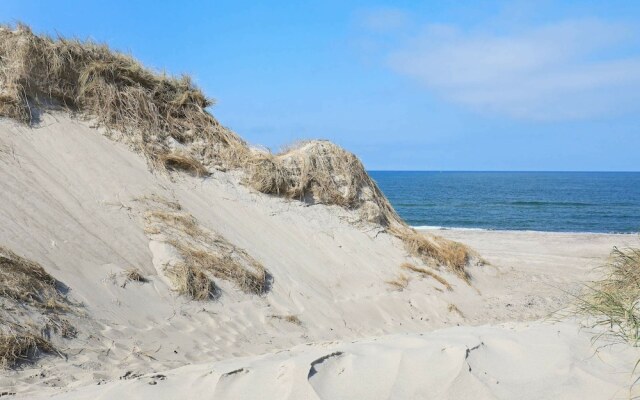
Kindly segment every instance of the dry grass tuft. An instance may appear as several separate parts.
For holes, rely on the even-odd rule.
[[[184,262],[167,269],[168,276],[174,285],[174,289],[179,293],[199,301],[209,300],[215,298],[218,293],[218,289],[211,277],[199,266],[189,265]]]
[[[148,207],[151,205],[158,205],[163,208],[175,211],[179,211],[182,210],[182,206],[176,201],[172,201],[158,195],[154,193],[138,197],[137,197],[132,200],[142,203]]]
[[[146,225],[145,232],[149,234],[159,234],[163,232],[163,228],[169,227],[179,231],[193,238],[197,238],[202,237],[203,233],[198,225],[196,220],[191,214],[184,212],[178,212],[170,210],[155,209],[147,212],[145,215],[146,220],[153,222]]]
[[[249,185],[261,192],[309,202],[338,205],[345,208],[361,210],[363,220],[387,225],[389,218],[397,218],[395,212],[356,156],[334,144],[327,141],[310,141],[300,143],[277,155],[261,152],[249,159],[245,167],[247,174],[246,180]]]
[[[444,286],[448,291],[453,291],[452,287],[447,280],[438,275],[432,271],[414,265],[409,263],[404,263],[399,266],[403,269],[419,273],[423,275],[428,276],[434,279]]]
[[[157,158],[159,163],[163,165],[165,169],[172,171],[183,171],[197,177],[205,177],[209,175],[208,171],[200,161],[189,155],[177,153],[166,153],[158,156]]]
[[[54,315],[49,317],[44,329],[45,332],[50,332],[52,331],[57,334],[66,339],[72,339],[77,337],[78,332],[76,328],[66,319],[62,318],[58,315]]]
[[[8,249],[0,246],[0,296],[8,298],[42,308],[57,309],[64,308],[64,299],[57,288],[58,282],[50,275],[38,264],[17,255]]]
[[[184,265],[193,271],[200,271],[206,274],[210,274],[217,278],[226,280],[232,282],[240,289],[246,293],[261,294],[265,292],[267,284],[267,275],[266,271],[262,265],[252,258],[243,250],[235,247],[227,243],[223,247],[221,243],[217,243],[217,249],[213,250],[195,246],[184,241],[179,242],[173,240],[169,242],[174,248],[176,248],[184,261]]]
[[[640,249],[631,249],[621,250],[615,247],[608,263],[602,267],[603,277],[599,280],[587,286],[584,292],[579,296],[574,311],[578,314],[593,317],[592,327],[600,326],[608,328],[603,335],[615,342],[619,341],[629,343],[634,346],[640,346]]]
[[[436,266],[444,266],[468,283],[470,282],[470,277],[466,269],[470,261],[472,254],[471,250],[466,246],[460,243],[432,235],[422,234],[409,227],[402,226],[390,229],[390,232],[402,240],[405,245],[406,250],[411,254],[419,258],[427,264],[436,264]]]
[[[132,281],[137,282],[144,283],[148,282],[148,279],[142,275],[142,274],[138,269],[134,268],[130,268],[124,272],[124,274],[126,281]]]
[[[0,309],[0,368],[12,368],[25,361],[35,361],[41,354],[55,352],[53,345],[41,335],[52,331],[65,338],[73,338],[77,333],[74,327],[65,319],[60,318],[60,315],[72,310],[73,304],[67,301],[58,288],[64,286],[43,269],[39,264],[19,256],[7,248],[0,246],[0,295],[2,302]]]
[[[302,322],[297,315],[270,315],[269,317],[273,319],[275,319],[282,320],[295,325],[302,326]]]
[[[5,334],[0,334],[0,367],[5,368],[13,368],[24,362],[32,362],[43,353],[54,353],[55,350],[52,344],[41,336],[28,333],[7,333]]]
[[[387,284],[391,286],[394,290],[402,291],[403,290],[408,286],[410,278],[403,274],[399,274],[397,277],[391,280],[386,281]]]
[[[461,318],[464,318],[464,314],[462,312],[455,304],[452,303],[448,305],[447,309],[450,313],[454,313],[458,314]]]
[[[269,275],[264,267],[243,250],[233,245],[220,235],[202,228],[194,217],[189,214],[167,207],[149,211],[145,215],[145,231],[150,235],[157,235],[155,239],[163,241],[173,247],[180,257],[180,262],[167,268],[167,275],[174,284],[175,289],[180,293],[197,300],[204,300],[217,297],[218,289],[214,282],[213,278],[228,280],[245,293],[262,294],[268,290]]]

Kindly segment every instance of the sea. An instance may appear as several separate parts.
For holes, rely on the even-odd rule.
[[[466,229],[543,231],[558,232],[638,233],[640,229],[640,172],[451,172],[419,171],[368,171],[403,219],[410,225],[421,228],[434,229],[462,228]]]

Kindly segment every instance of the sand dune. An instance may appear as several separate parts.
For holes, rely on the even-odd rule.
[[[402,221],[355,155],[327,141],[308,141],[279,154],[253,148],[206,111],[211,102],[187,77],[175,78],[145,69],[133,58],[93,43],[41,37],[20,24],[16,29],[0,26],[0,98],[0,190],[0,398],[131,398],[302,399],[619,398],[627,396],[638,351],[626,345],[604,346],[590,341],[596,333],[580,328],[583,321],[564,319],[561,313],[613,247],[637,243],[635,236],[499,232],[443,231],[441,236],[416,232]]]
[[[348,342],[330,342],[309,344],[262,356],[187,366],[161,373],[125,377],[121,380],[57,395],[56,399],[111,399],[115,398],[148,399],[198,398],[205,399],[514,399],[587,399],[624,398],[630,394],[626,388],[632,380],[628,367],[640,355],[638,351],[631,352],[623,346],[603,349],[596,354],[587,336],[579,334],[574,323],[539,324],[520,323],[495,326],[449,328],[423,334],[394,335]]]
[[[62,386],[76,381],[117,379],[126,369],[141,372],[166,369],[187,364],[255,354],[314,340],[331,340],[394,332],[424,329],[436,320],[437,325],[461,319],[447,312],[450,294],[440,295],[441,285],[434,280],[414,278],[411,283],[412,291],[393,291],[385,281],[395,278],[401,263],[411,260],[399,240],[372,224],[351,224],[352,213],[340,207],[313,206],[260,194],[241,185],[234,174],[218,172],[207,179],[152,173],[143,158],[122,145],[111,141],[84,122],[71,119],[63,113],[46,114],[40,126],[33,129],[3,120],[0,139],[11,151],[1,157],[0,232],[3,244],[17,253],[37,262],[69,288],[69,297],[82,306],[81,315],[69,317],[79,330],[78,340],[58,340],[58,347],[73,360],[60,370],[60,360],[49,356],[38,365],[2,375],[0,386],[13,390],[31,382],[24,377],[43,372],[39,384]],[[163,272],[173,256],[170,250],[146,234],[144,217],[150,198],[176,203],[205,229],[215,232],[259,261],[274,278],[268,293],[262,296],[243,293],[225,280],[217,280],[222,296],[215,302],[198,302],[177,294]],[[457,295],[476,293],[465,283],[443,270],[442,274],[458,287]],[[149,282],[125,282],[124,272],[136,267]],[[300,324],[288,322],[289,315],[300,319]]]
[[[604,260],[612,246],[636,243],[635,236],[498,232],[442,231],[442,235],[469,244],[490,263],[470,266],[471,285],[444,269],[437,272],[453,289],[432,278],[400,267],[402,263],[421,263],[407,254],[402,243],[375,224],[360,221],[352,212],[338,206],[312,205],[258,193],[241,184],[237,173],[214,171],[207,179],[181,174],[164,174],[150,171],[144,159],[124,145],[109,140],[89,124],[57,112],[44,114],[41,124],[31,129],[7,120],[0,121],[0,203],[0,238],[3,245],[38,263],[69,288],[67,296],[79,309],[66,316],[78,331],[76,339],[51,337],[62,356],[50,355],[0,375],[0,390],[24,398],[59,396],[63,398],[327,398],[613,398],[626,396],[637,351],[621,346],[595,351],[589,332],[580,331],[576,320],[553,323],[540,321],[565,305],[593,268]],[[195,220],[199,228],[244,252],[265,267],[272,279],[263,295],[247,294],[230,281],[217,278],[219,297],[214,301],[194,301],[177,293],[166,271],[177,256],[173,248],[150,232],[144,217],[156,203],[171,204]],[[135,267],[147,282],[126,280],[126,272]],[[402,291],[388,284],[402,274],[408,279]]]

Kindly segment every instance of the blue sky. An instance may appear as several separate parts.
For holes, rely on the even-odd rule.
[[[334,0],[295,2],[196,1],[171,2],[118,0],[109,2],[4,0],[0,2],[0,14],[4,22],[23,21],[39,32],[94,39],[131,54],[152,68],[175,74],[188,73],[218,103],[211,109],[221,122],[251,142],[275,149],[297,139],[321,138],[333,140],[359,155],[369,169],[428,170],[640,170],[640,1],[413,1],[375,2]]]

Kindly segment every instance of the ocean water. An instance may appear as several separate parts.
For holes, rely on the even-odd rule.
[[[420,172],[370,171],[371,175],[402,217],[412,226],[438,228],[470,228],[500,230],[523,230],[569,232],[635,233],[640,231],[640,172]]]

